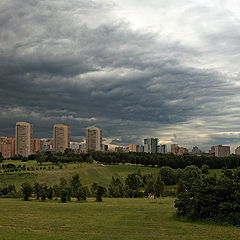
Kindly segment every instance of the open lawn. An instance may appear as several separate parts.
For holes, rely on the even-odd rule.
[[[44,202],[36,201],[25,202],[19,199],[0,199],[1,216],[0,221],[0,232],[1,240],[74,240],[84,239],[87,240],[117,240],[124,239],[128,240],[132,239],[137,240],[153,240],[155,239],[168,240],[235,240],[240,239],[240,228],[236,227],[223,226],[211,224],[179,221],[174,215],[175,211],[173,205],[174,199],[170,198],[157,199],[159,200],[139,199],[104,199],[104,202],[98,204],[91,199],[84,203],[71,202],[67,203],[60,203],[56,201],[50,201]]]
[[[78,173],[80,176],[81,181],[83,185],[91,186],[95,182],[106,187],[108,186],[111,180],[112,176],[118,177],[122,180],[126,178],[128,174],[133,173],[139,171],[143,174],[151,173],[156,174],[159,170],[158,168],[142,167],[138,166],[120,165],[113,165],[93,164],[89,164],[84,163],[80,164],[71,164],[63,165],[63,168],[61,170],[57,165],[53,171],[52,169],[29,171],[14,172],[6,173],[0,173],[0,187],[10,184],[14,184],[18,189],[24,181],[25,182],[33,183],[36,181],[40,183],[45,183],[49,185],[49,186],[58,183],[61,177],[65,177],[66,179],[70,179],[74,175]],[[16,165],[22,164],[21,165],[25,164],[27,168],[27,166],[39,167],[35,161],[31,161],[24,163],[18,161],[7,161],[3,164],[12,163]]]

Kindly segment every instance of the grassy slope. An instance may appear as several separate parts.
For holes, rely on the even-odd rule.
[[[60,177],[64,177],[68,179],[75,174],[78,173],[83,184],[90,186],[94,182],[104,186],[108,186],[111,180],[111,177],[114,176],[125,179],[127,175],[131,173],[136,172],[140,170],[142,174],[151,173],[157,173],[159,170],[156,168],[141,167],[133,166],[122,165],[116,166],[105,166],[101,164],[67,164],[67,169],[64,165],[62,170],[57,167],[53,170],[26,171],[9,173],[0,173],[0,187],[9,184],[15,184],[18,189],[22,183],[26,181],[32,183],[36,181],[43,183],[47,183],[48,185],[52,185],[59,182]],[[26,167],[31,166],[38,167],[35,161],[31,161],[26,163]],[[15,165],[22,164],[21,162],[17,163],[15,161]]]
[[[233,240],[240,239],[240,228],[188,222],[180,222],[174,216],[175,210],[173,206],[173,199],[168,198],[158,200],[140,199],[104,199],[104,203],[96,203],[91,199],[85,203],[72,202],[64,204],[55,201],[49,202],[41,202],[35,201],[25,202],[18,199],[0,199],[1,216],[0,221],[0,235],[2,240],[51,240],[77,240],[81,239],[90,240],[127,240],[131,239],[138,240],[154,239],[169,240]]]

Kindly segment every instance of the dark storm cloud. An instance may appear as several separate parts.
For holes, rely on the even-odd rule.
[[[1,85],[0,92],[0,135],[13,135],[15,122],[22,120],[34,123],[35,127],[35,135],[40,137],[51,136],[51,128],[54,123],[61,122],[71,125],[73,137],[84,135],[84,128],[90,125],[96,125],[103,128],[106,137],[113,137],[120,143],[128,143],[132,141],[139,142],[142,136],[151,135],[157,137],[156,129],[184,123],[198,117],[206,116],[211,117],[228,116],[227,105],[237,93],[238,87],[231,87],[226,80],[226,75],[215,71],[187,66],[187,61],[201,57],[202,53],[192,48],[184,46],[177,42],[167,42],[162,40],[150,31],[141,32],[132,30],[130,24],[116,19],[112,16],[112,10],[116,6],[93,1],[29,1],[11,1],[0,2],[0,81]],[[219,102],[225,102],[227,106],[223,105],[219,108]]]

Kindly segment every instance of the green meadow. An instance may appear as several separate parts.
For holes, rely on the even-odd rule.
[[[62,168],[60,170],[59,166],[54,166],[54,169],[48,169],[48,167],[52,167],[52,164],[44,164],[41,166],[37,165],[36,161],[30,161],[22,163],[21,161],[4,161],[4,164],[12,163],[16,165],[21,165],[25,164],[27,168],[28,167],[33,167],[38,168],[38,170],[32,171],[8,172],[4,172],[0,173],[0,187],[10,184],[14,184],[19,189],[23,182],[35,183],[33,182],[45,183],[50,186],[58,183],[60,178],[63,177],[69,180],[73,175],[78,174],[80,175],[80,178],[83,185],[91,186],[95,182],[103,186],[107,187],[111,181],[112,175],[123,180],[128,176],[126,175],[139,171],[143,174],[151,173],[156,174],[159,170],[158,168],[142,167],[138,166],[124,165],[114,165],[92,164],[83,163],[79,164],[72,164],[62,165]],[[40,170],[40,166],[42,168],[46,167],[45,171],[44,169]]]
[[[146,199],[116,199],[105,198],[102,203],[98,203],[91,199],[83,203],[79,203],[74,201],[66,203],[60,203],[56,200],[43,202],[35,200],[25,202],[19,199],[0,199],[1,216],[0,221],[0,232],[1,240],[77,240],[81,239],[90,240],[130,240],[128,239],[141,240],[155,239],[164,240],[234,240],[240,239],[240,228],[213,224],[182,221],[175,217],[174,198],[165,198],[154,200]]]

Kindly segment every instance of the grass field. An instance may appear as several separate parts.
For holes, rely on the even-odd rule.
[[[126,178],[128,174],[136,172],[140,170],[142,174],[150,173],[155,174],[160,170],[156,168],[134,166],[124,165],[117,165],[106,166],[102,164],[89,164],[83,163],[81,164],[72,164],[64,165],[62,169],[56,166],[54,170],[49,170],[27,171],[4,173],[0,173],[0,187],[10,184],[14,184],[18,189],[24,181],[25,182],[34,183],[36,180],[40,183],[45,183],[49,185],[53,185],[59,182],[59,179],[62,177],[69,179],[74,175],[78,173],[83,184],[89,186],[95,182],[106,187],[109,185],[112,176],[118,177],[122,180]],[[3,164],[10,163],[14,163],[15,165],[24,164],[28,167],[32,166],[39,167],[35,161],[31,161],[24,163],[17,161],[7,161]]]
[[[235,240],[240,239],[240,228],[210,224],[186,222],[176,219],[173,205],[174,199],[170,198],[157,199],[159,200],[139,199],[106,199],[101,203],[96,203],[92,198],[85,203],[70,202],[65,204],[54,201],[45,202],[35,201],[25,202],[19,199],[0,199],[1,216],[0,221],[0,232],[1,240],[74,240],[84,239],[87,240],[127,240],[131,239],[138,240],[153,240],[155,239],[168,240]]]

